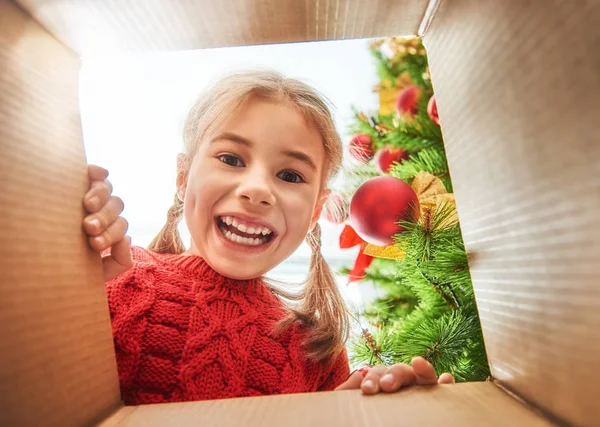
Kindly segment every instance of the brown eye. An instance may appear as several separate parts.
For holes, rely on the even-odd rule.
[[[244,165],[242,161],[239,157],[232,155],[229,154],[219,155],[218,157],[220,161],[228,165],[235,167],[243,167]]]
[[[291,171],[286,170],[279,173],[277,176],[281,179],[287,182],[296,183],[300,183],[305,182],[304,180],[298,173]]]

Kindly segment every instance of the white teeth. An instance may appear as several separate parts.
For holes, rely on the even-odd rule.
[[[220,218],[224,224],[231,225],[239,230],[244,233],[250,234],[261,235],[266,236],[272,233],[272,231],[266,227],[259,227],[249,226],[245,224],[239,222],[233,217],[229,216],[225,216]]]
[[[253,246],[257,246],[265,242],[264,238],[253,238],[243,237],[221,227],[221,230],[227,239],[240,244]]]

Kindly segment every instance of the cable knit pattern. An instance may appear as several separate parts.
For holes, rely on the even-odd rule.
[[[302,326],[297,324],[276,338],[271,333],[275,324],[284,316],[283,304],[261,280],[238,281],[224,277],[210,268],[204,260],[196,256],[157,254],[134,246],[132,250],[134,267],[107,283],[107,289],[122,396],[124,403],[130,405],[212,399],[331,390],[346,380],[350,374],[346,351],[342,353],[329,368],[308,361],[301,345],[305,336]]]

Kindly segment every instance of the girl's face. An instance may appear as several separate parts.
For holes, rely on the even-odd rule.
[[[179,190],[184,196],[184,209],[186,222],[193,239],[188,253],[202,256],[213,269],[226,276],[236,279],[249,279],[261,276],[291,255],[301,243],[320,215],[327,191],[321,191],[325,164],[325,153],[321,136],[288,101],[274,102],[251,97],[243,103],[233,116],[227,119],[211,140],[202,141],[189,169],[189,174],[182,180]]]

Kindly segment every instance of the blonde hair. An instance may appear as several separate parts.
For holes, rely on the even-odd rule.
[[[255,71],[231,75],[219,81],[198,99],[191,109],[184,125],[184,145],[188,164],[196,152],[201,141],[212,136],[227,117],[231,116],[242,103],[251,96],[270,100],[291,102],[310,124],[316,127],[322,138],[326,156],[325,172],[321,188],[340,170],[342,159],[342,145],[325,98],[308,85],[298,80],[286,78],[274,71]],[[311,359],[321,362],[331,362],[344,348],[349,332],[349,313],[337,287],[332,273],[321,253],[321,230],[318,224],[308,233],[307,240],[312,250],[308,277],[302,290],[298,293],[288,292],[275,285],[274,281],[266,280],[273,292],[285,299],[298,302],[294,307],[287,307],[289,313],[278,325],[275,332],[281,332],[299,321],[307,327],[307,337],[304,344]],[[156,252],[179,254],[186,251],[177,229],[183,211],[183,202],[176,193],[173,206],[168,211],[167,223],[150,244],[149,249]]]

